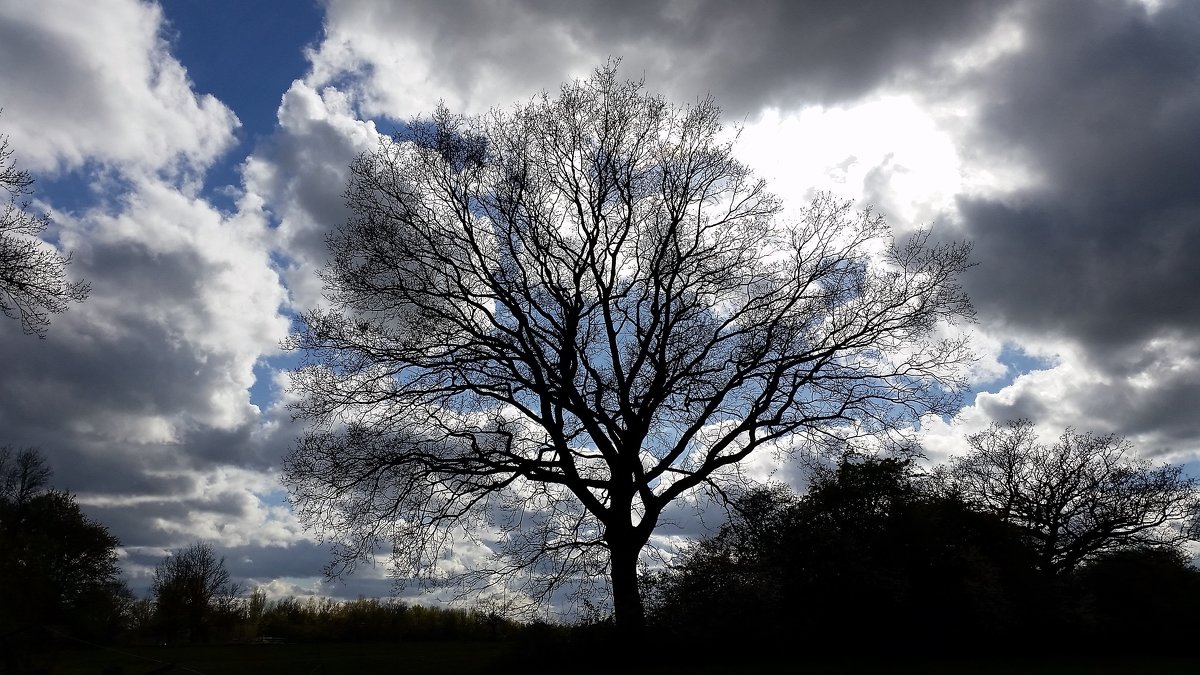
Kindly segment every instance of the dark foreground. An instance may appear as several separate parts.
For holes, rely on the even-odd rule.
[[[770,673],[856,674],[860,673],[1003,674],[1014,673],[1059,674],[1200,673],[1200,658],[1186,659],[1145,658],[1129,659],[1014,659],[996,662],[963,660],[892,662],[877,660],[803,660],[739,661],[727,658],[694,663],[684,657],[677,660],[665,657],[672,647],[664,646],[664,653],[640,665],[617,665],[589,649],[568,655],[558,648],[543,652],[534,645],[503,641],[433,641],[398,643],[245,644],[165,646],[131,646],[67,649],[30,656],[24,663],[0,666],[0,673],[44,673],[48,675],[140,675],[152,673],[202,674],[207,675],[250,673],[254,675],[293,674],[356,674],[377,671],[401,672],[406,674],[481,675],[508,673],[643,673],[656,675]]]

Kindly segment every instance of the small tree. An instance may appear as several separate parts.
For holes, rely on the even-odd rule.
[[[51,224],[48,216],[31,211],[29,200],[33,179],[27,171],[17,169],[7,135],[0,135],[0,190],[8,192],[8,202],[0,210],[0,312],[11,318],[19,318],[24,332],[44,338],[50,321],[49,315],[65,311],[69,302],[79,302],[86,298],[91,288],[84,282],[68,282],[64,272],[71,259],[37,238]]]
[[[236,587],[230,583],[230,576],[225,567],[224,558],[217,558],[211,546],[205,543],[195,543],[188,547],[172,552],[156,566],[151,587],[159,623],[170,635],[191,640],[207,639],[222,616],[232,610],[232,599],[237,593]]]
[[[333,308],[306,313],[291,344],[310,359],[295,375],[296,410],[311,426],[285,464],[285,479],[304,519],[339,543],[331,573],[343,573],[382,545],[390,545],[395,575],[438,580],[449,546],[484,525],[496,560],[456,576],[472,587],[515,578],[537,599],[561,584],[609,580],[617,626],[637,631],[644,622],[637,573],[639,557],[667,507],[686,493],[738,479],[737,465],[757,450],[814,447],[852,435],[885,431],[920,414],[956,409],[956,366],[969,357],[962,342],[934,339],[936,323],[970,316],[970,307],[955,279],[969,265],[966,246],[929,246],[922,234],[897,247],[881,218],[830,198],[818,199],[795,223],[778,220],[780,204],[735,156],[711,99],[680,108],[644,91],[641,82],[620,82],[612,65],[512,110],[466,119],[443,110],[353,162],[346,200],[354,216],[328,238],[333,259],[322,275]]]
[[[1106,650],[1143,650],[1152,644],[1155,654],[1174,653],[1192,655],[1195,630],[1195,612],[1200,603],[1200,570],[1191,564],[1191,556],[1176,548],[1130,548],[1102,553],[1079,569],[1078,578],[1083,598],[1082,616]]]
[[[1068,428],[1054,445],[1040,443],[1030,420],[1017,420],[968,437],[969,453],[950,462],[946,476],[948,485],[971,505],[992,511],[1021,528],[1034,543],[1042,571],[1054,575],[1071,572],[1097,555],[1114,550],[1181,545],[1193,537],[1192,521],[1200,504],[1200,486],[1195,479],[1182,475],[1182,466],[1158,465],[1134,456],[1132,444],[1119,436],[1078,433]]]

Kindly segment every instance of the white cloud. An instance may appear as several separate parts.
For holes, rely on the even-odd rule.
[[[1195,399],[1200,380],[1200,346],[1179,337],[1164,337],[1132,348],[1127,362],[1097,364],[1090,352],[1072,343],[1026,337],[1019,342],[1028,355],[1048,359],[1047,367],[1020,373],[997,390],[981,392],[950,422],[928,417],[922,420],[922,439],[930,460],[936,463],[966,450],[965,436],[984,430],[991,423],[1001,424],[1016,419],[1030,419],[1045,440],[1056,438],[1068,427],[1081,432],[1116,433],[1128,437],[1142,455],[1160,461],[1185,462],[1199,455],[1197,423],[1178,409]]]
[[[249,404],[246,391],[254,382],[253,366],[261,355],[273,353],[288,331],[288,320],[278,312],[286,300],[285,291],[271,266],[265,225],[252,215],[224,216],[205,201],[191,197],[156,179],[139,180],[124,200],[123,210],[116,215],[94,210],[76,218],[60,217],[61,238],[66,249],[76,252],[72,271],[90,280],[94,288],[91,298],[55,323],[59,339],[132,347],[152,333],[156,345],[142,345],[166,355],[175,354],[191,363],[188,381],[155,384],[196,389],[191,405],[184,410],[162,409],[153,418],[167,421],[177,432],[194,423],[228,431],[254,420],[259,412]]]
[[[440,100],[456,111],[477,113],[527,97],[546,87],[556,88],[573,63],[578,75],[592,68],[603,55],[580,54],[566,26],[546,21],[545,15],[511,2],[460,6],[457,11],[443,14],[441,8],[410,5],[332,0],[326,4],[326,38],[310,55],[313,70],[307,82],[318,88],[335,82],[352,96],[364,115],[404,119],[431,112]],[[471,36],[461,30],[469,18],[474,23],[506,28]],[[511,38],[520,33],[538,35],[538,51],[530,54],[527,42]],[[470,53],[457,50],[469,41]],[[427,12],[424,21],[414,19]]]
[[[737,147],[738,156],[769,182],[770,187],[793,208],[804,206],[817,191],[828,191],[882,208],[894,227],[902,230],[928,225],[937,214],[953,207],[953,196],[961,189],[960,162],[951,137],[910,97],[898,95],[884,95],[844,107],[809,107],[794,111],[766,110],[757,120],[746,124]]]
[[[0,71],[0,105],[5,110],[0,124],[11,136],[25,167],[39,172],[77,168],[90,160],[122,167],[127,172],[165,171],[169,174],[186,173],[208,166],[231,145],[238,122],[232,111],[213,97],[194,92],[182,65],[171,54],[161,34],[163,15],[158,5],[130,0],[112,0],[104,3],[63,0],[39,0],[35,7],[19,0],[1,0],[0,5],[0,62],[7,64]]]
[[[279,125],[274,135],[265,141],[242,166],[246,195],[245,208],[263,211],[278,223],[273,235],[277,249],[289,258],[282,272],[295,305],[300,311],[313,307],[321,300],[321,287],[315,272],[325,263],[325,234],[346,219],[343,198],[350,162],[360,153],[377,148],[380,137],[373,122],[357,120],[347,96],[332,86],[318,91],[302,81],[296,81],[284,95],[278,113]]]

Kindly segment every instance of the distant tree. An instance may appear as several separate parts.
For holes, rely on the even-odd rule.
[[[79,302],[86,298],[90,290],[88,283],[67,281],[65,271],[71,259],[37,238],[51,224],[48,216],[31,211],[28,199],[32,192],[33,179],[27,171],[17,169],[7,135],[0,135],[0,189],[8,193],[8,202],[0,208],[0,312],[11,318],[19,318],[24,332],[44,338],[50,322],[49,315],[65,311],[69,302]]]
[[[1078,433],[1068,428],[1054,445],[1040,443],[1030,420],[1020,420],[996,426],[969,437],[969,453],[952,461],[943,476],[951,490],[974,507],[991,511],[1022,529],[1034,544],[1042,571],[1054,575],[1068,573],[1101,554],[1118,550],[1178,546],[1194,538],[1193,521],[1200,506],[1200,486],[1195,479],[1183,475],[1181,466],[1157,465],[1134,455],[1132,444],[1119,436]]]
[[[882,219],[830,198],[817,199],[797,220],[779,220],[780,204],[738,159],[712,100],[677,108],[635,82],[620,82],[612,64],[515,109],[467,119],[440,110],[354,162],[346,195],[352,218],[329,237],[332,260],[322,274],[331,309],[305,313],[291,344],[310,359],[294,376],[296,411],[310,426],[285,464],[285,479],[305,521],[338,543],[331,574],[345,573],[381,547],[390,547],[396,577],[437,580],[447,573],[441,562],[455,541],[487,524],[496,560],[454,577],[473,587],[515,579],[536,599],[563,583],[589,584],[607,579],[617,626],[636,632],[644,622],[637,572],[640,556],[667,507],[685,494],[738,479],[737,465],[760,449],[811,448],[855,434],[882,432],[924,413],[953,411],[960,386],[956,368],[969,356],[962,341],[937,339],[936,324],[972,315],[956,277],[969,265],[967,246],[932,246],[924,234],[895,246]]]
[[[150,590],[155,600],[156,614],[160,626],[173,638],[198,641],[209,639],[220,628],[226,628],[228,615],[235,610],[233,600],[239,590],[231,582],[223,558],[218,558],[209,544],[198,542],[169,554],[156,566]]]
[[[111,636],[121,624],[120,616],[129,598],[128,591],[120,577],[116,549],[120,542],[106,528],[83,514],[72,494],[47,488],[51,471],[38,450],[30,448],[14,453],[10,447],[0,451],[0,581],[0,622],[7,628],[53,625],[79,630],[93,636]]]
[[[807,494],[797,498],[780,489],[755,491],[738,500],[729,523],[714,537],[697,542],[665,570],[650,575],[650,613],[653,624],[688,641],[758,643],[760,649],[792,649],[796,636],[804,636],[815,649],[835,650],[850,646],[858,653],[898,653],[912,648],[910,626],[940,637],[936,650],[963,649],[1002,641],[1033,609],[1030,601],[1037,595],[1032,554],[1023,544],[1017,531],[992,515],[975,512],[959,502],[931,493],[906,459],[855,458],[816,475]],[[857,628],[868,625],[884,627],[867,637]]]

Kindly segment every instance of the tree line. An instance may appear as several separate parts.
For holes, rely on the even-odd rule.
[[[1200,595],[1200,572],[1191,563],[1199,495],[1196,479],[1183,475],[1181,466],[1156,466],[1133,455],[1129,444],[1119,437],[1066,431],[1055,444],[1041,444],[1028,421],[1017,421],[970,436],[968,453],[930,470],[905,457],[850,457],[816,472],[807,494],[799,496],[779,487],[752,490],[735,501],[730,520],[715,536],[695,543],[668,567],[645,575],[650,621],[659,635],[698,645],[721,640],[774,654],[795,653],[797,639],[832,658],[868,654],[883,657],[1006,657],[1189,653]]]
[[[0,672],[24,672],[22,659],[48,648],[103,643],[157,643],[249,642],[269,638],[285,641],[352,641],[459,639],[494,639],[511,636],[520,627],[507,617],[498,603],[478,603],[472,608],[427,607],[394,600],[365,599],[337,601],[326,598],[268,598],[260,588],[249,592],[232,581],[224,560],[209,543],[199,542],[168,553],[155,567],[148,598],[137,598],[130,590],[118,566],[118,539],[102,524],[85,515],[71,493],[50,487],[52,469],[37,449],[0,448],[0,579]]]
[[[832,658],[847,650],[884,657],[992,656],[1017,644],[1025,655],[1097,648],[1109,653],[1184,650],[1195,624],[1193,608],[1200,602],[1200,571],[1191,565],[1188,545],[1196,541],[1200,485],[1175,465],[1155,465],[1139,457],[1122,437],[1065,431],[1054,443],[1042,443],[1029,421],[1015,421],[968,437],[968,452],[942,465],[927,467],[912,454],[844,454],[835,464],[815,466],[808,490],[800,495],[781,485],[759,486],[730,500],[730,519],[714,536],[694,542],[666,566],[643,571],[639,582],[646,598],[647,630],[656,644],[703,645],[718,641],[739,646],[729,657],[794,655],[797,640]],[[134,642],[365,641],[525,638],[569,648],[609,633],[613,616],[593,616],[590,625],[554,629],[518,621],[503,602],[448,609],[366,598],[345,602],[322,598],[269,600],[259,588],[248,594],[234,582],[213,547],[201,542],[172,552],[155,567],[150,597],[136,600],[118,574],[115,536],[82,513],[70,493],[49,489],[50,468],[35,450],[0,449],[0,572],[13,581],[0,592],[0,633],[8,646],[78,639]]]

